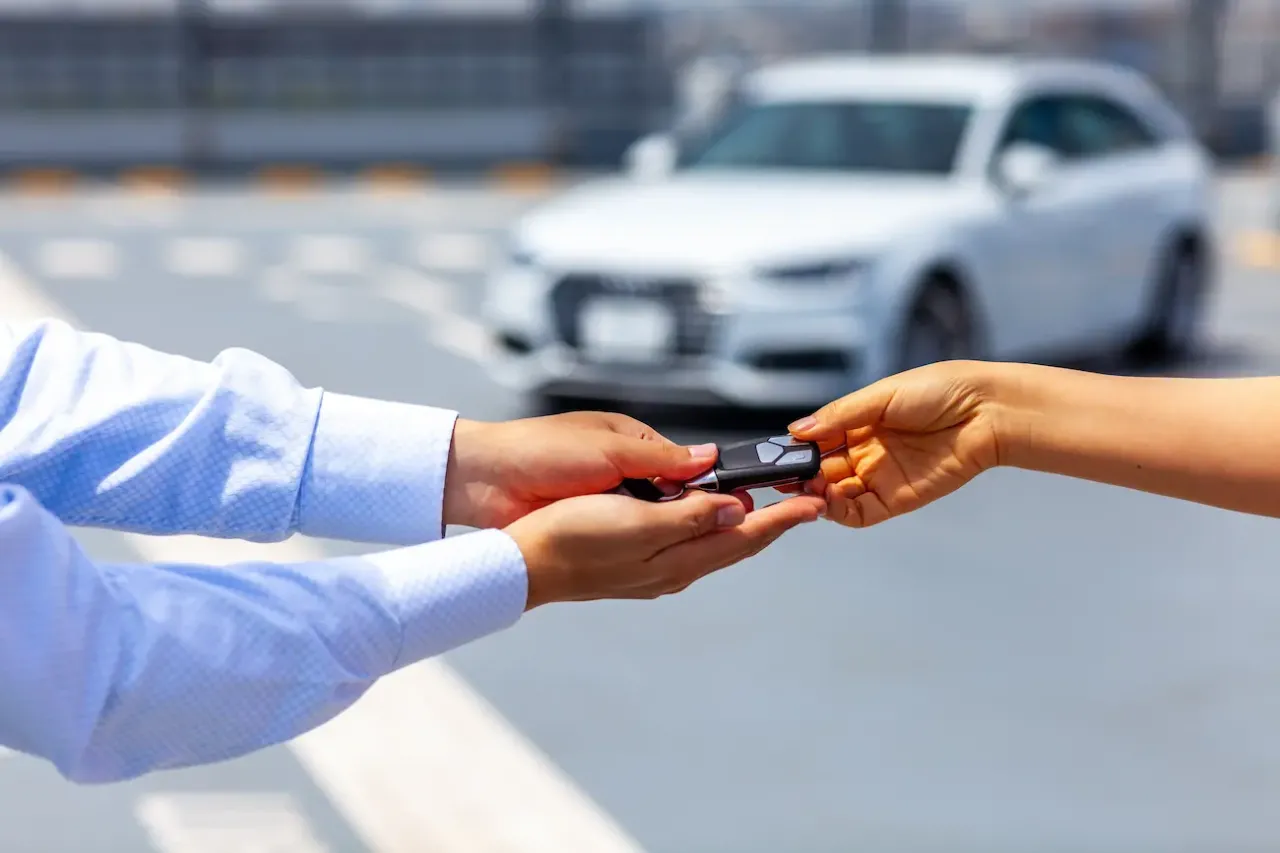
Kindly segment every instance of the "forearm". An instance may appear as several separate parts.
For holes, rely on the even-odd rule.
[[[227,350],[207,364],[50,321],[20,327],[0,324],[0,480],[24,486],[65,523],[161,534],[187,533],[261,541],[281,540],[297,532],[328,538],[406,545],[440,538],[445,469],[456,413],[444,409],[357,398],[304,387],[283,367],[242,348]]]
[[[1097,481],[1249,513],[1280,517],[1280,378],[1205,379],[1118,377],[1033,365],[992,365],[990,383],[995,406],[1001,464]]]
[[[518,620],[526,605],[527,583],[523,559],[514,542],[501,531],[486,531],[378,554],[289,565],[258,563],[221,567],[190,565],[97,565],[82,552],[65,528],[25,491],[0,484],[0,743],[51,760],[63,775],[78,782],[113,782],[155,771],[226,760],[294,738],[342,712],[383,675],[504,628]]]

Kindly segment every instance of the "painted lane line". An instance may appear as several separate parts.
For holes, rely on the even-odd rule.
[[[1264,269],[1280,269],[1280,232],[1266,231],[1249,231],[1239,235],[1236,242],[1237,257],[1246,266]]]
[[[348,711],[288,745],[371,853],[558,853],[581,850],[597,853],[641,853],[641,848],[546,758],[437,658],[411,666],[382,681]],[[224,565],[264,559],[306,563],[326,556],[319,544],[302,536],[267,544],[186,536],[152,537],[121,533],[141,559],[157,563],[194,561]],[[0,308],[9,320],[55,318],[83,327],[77,320],[37,289],[6,257],[0,254]],[[221,850],[250,849],[249,845],[227,845]],[[151,804],[150,821],[158,808]]]
[[[289,263],[300,272],[319,275],[359,275],[367,272],[371,261],[367,244],[363,240],[347,235],[304,235],[294,239],[289,256]]]
[[[118,250],[114,243],[105,240],[91,239],[57,239],[44,241],[38,249],[36,264],[41,274],[49,278],[82,280],[89,279],[106,279],[114,275],[118,266]]]
[[[227,853],[231,851],[258,851],[266,853],[329,853],[329,849],[321,842],[292,798],[286,794],[192,793],[149,794],[140,799],[135,809],[135,817],[158,853]]]
[[[174,274],[185,277],[228,277],[237,274],[242,268],[244,256],[241,244],[235,240],[223,238],[196,238],[189,237],[170,240],[165,249],[164,262],[167,269]]]
[[[523,738],[444,664],[435,659],[409,668],[379,682],[352,710],[295,742],[295,753],[334,801],[356,805],[352,815],[394,813],[406,819],[401,827],[389,822],[355,825],[357,831],[382,853],[417,853],[421,850],[460,851],[482,850],[505,853],[560,853],[580,850],[595,853],[640,853],[640,848],[540,752]],[[399,777],[385,770],[388,755],[394,755],[410,772]],[[471,772],[456,771],[466,765]]]
[[[490,333],[482,323],[464,315],[456,310],[455,286],[443,279],[402,268],[384,277],[377,286],[378,295],[419,315],[425,322],[425,334],[431,344],[467,360],[484,363],[496,356],[496,345]]]
[[[415,255],[418,263],[426,269],[457,273],[482,272],[490,263],[491,241],[482,235],[473,233],[433,233],[424,235],[418,239]]]

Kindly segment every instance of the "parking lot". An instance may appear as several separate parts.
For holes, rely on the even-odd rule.
[[[995,471],[961,496],[863,533],[813,524],[745,564],[662,602],[560,606],[537,611],[512,630],[447,655],[447,666],[413,670],[325,735],[238,761],[100,789],[74,789],[35,760],[0,756],[0,850],[79,853],[268,851],[535,850],[502,844],[500,825],[522,819],[545,830],[546,849],[641,849],[664,853],[799,851],[1267,850],[1280,835],[1280,527],[1274,522],[1026,472]],[[0,306],[45,307],[85,327],[201,359],[233,346],[255,349],[289,367],[303,382],[337,391],[445,406],[486,421],[522,416],[527,410],[485,376],[489,343],[475,318],[484,268],[501,254],[503,227],[544,193],[452,183],[403,193],[334,186],[278,195],[241,187],[206,187],[172,196],[89,189],[49,196],[0,198]],[[1177,372],[1225,375],[1280,373],[1280,253],[1266,233],[1270,208],[1261,178],[1241,174],[1222,179],[1219,228],[1224,252],[1206,352]],[[353,552],[353,545],[305,540],[255,550],[185,538],[173,541],[88,532],[82,538],[103,559]],[[642,412],[678,440],[718,440],[782,427],[725,413]]]

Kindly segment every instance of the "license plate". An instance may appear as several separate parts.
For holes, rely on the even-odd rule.
[[[672,348],[676,331],[675,317],[668,307],[658,302],[639,299],[597,299],[584,304],[579,321],[579,337],[583,352],[590,360],[604,362],[649,363],[661,360]]]

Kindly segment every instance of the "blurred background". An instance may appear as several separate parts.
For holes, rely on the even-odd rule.
[[[666,601],[544,608],[513,629],[391,678],[340,719],[298,742],[233,762],[102,788],[74,788],[37,760],[0,750],[0,850],[4,853],[414,853],[941,851],[1254,851],[1280,848],[1280,530],[1275,523],[1088,484],[1002,470],[917,515],[860,533],[813,524],[744,564]],[[1178,247],[1213,247],[1214,275],[1203,305],[1205,340],[1184,359],[1155,363],[1083,354],[1078,363],[1098,370],[1220,375],[1280,374],[1280,259],[1271,125],[1280,88],[1279,0],[652,0],[0,0],[0,317],[45,315],[202,360],[241,345],[280,361],[306,383],[338,391],[456,408],[472,419],[521,418],[546,402],[515,391],[493,364],[530,343],[495,335],[483,308],[491,280],[537,263],[511,242],[522,222],[582,189],[606,185],[625,199],[649,190],[623,173],[634,144],[656,132],[691,139],[721,125],[742,74],[812,54],[1067,57],[1112,63],[1141,72],[1170,100],[1209,155],[1204,228]],[[679,440],[721,441],[779,432],[797,407],[675,406],[677,387],[659,384],[632,410]],[[302,558],[359,551],[348,543],[300,539],[263,548],[181,537],[161,540],[83,530],[83,543],[103,560]],[[682,195],[697,215],[677,248],[695,259],[757,207],[823,210],[846,184],[819,176],[798,188],[737,186],[716,215]],[[1088,258],[1106,229],[1011,232],[1018,276]],[[594,231],[564,232],[570,247],[640,246],[664,217],[643,204]],[[1173,185],[1172,170],[1148,172],[1123,160],[1109,183],[1133,174]],[[927,181],[910,190],[927,205],[951,190]],[[827,362],[793,358],[768,369],[818,369]]]
[[[816,52],[1011,52],[1039,56],[1078,56],[1123,63],[1151,76],[1190,115],[1214,150],[1231,158],[1260,154],[1265,145],[1263,111],[1280,81],[1280,59],[1273,47],[1280,32],[1280,6],[1266,0],[682,0],[81,0],[5,0],[0,5],[0,105],[7,129],[0,153],[2,161],[96,166],[164,162],[219,168],[278,160],[351,165],[386,158],[469,167],[514,159],[608,168],[635,137],[680,115],[708,64],[756,64]]]

